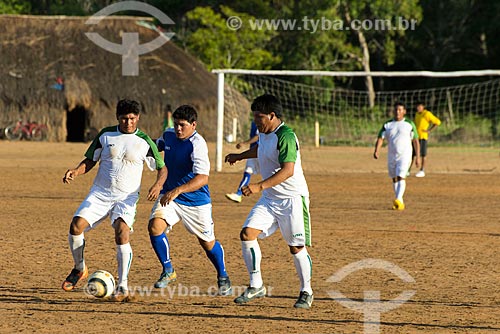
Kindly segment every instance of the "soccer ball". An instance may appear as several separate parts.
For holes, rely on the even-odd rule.
[[[89,276],[88,281],[86,288],[86,292],[91,295],[98,298],[102,298],[111,296],[115,289],[115,280],[113,276],[108,272],[104,270],[97,270]]]

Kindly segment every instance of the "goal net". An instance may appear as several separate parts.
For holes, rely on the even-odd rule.
[[[392,117],[392,109],[395,102],[401,101],[406,105],[408,118],[414,119],[417,102],[423,102],[428,110],[441,119],[442,123],[438,130],[432,133],[431,145],[461,148],[494,147],[500,135],[500,78],[493,76],[478,78],[471,84],[414,90],[381,91],[375,92],[375,97],[371,107],[369,94],[365,91],[346,89],[338,86],[331,88],[297,83],[287,79],[286,72],[276,71],[252,71],[235,73],[230,70],[225,75],[224,80],[226,87],[224,97],[225,115],[229,109],[235,111],[240,103],[235,102],[234,90],[240,93],[249,101],[262,94],[267,93],[275,95],[281,100],[284,110],[284,119],[296,132],[302,143],[311,145],[318,141],[321,145],[334,146],[372,146],[382,124]],[[250,110],[238,110],[241,113],[248,113],[247,122],[238,122],[236,130],[238,140],[247,139],[249,124],[251,117]],[[223,124],[224,135],[234,133],[234,116],[225,116]],[[480,76],[482,71],[460,73],[454,72],[454,76]],[[375,76],[394,76],[394,72],[374,72]],[[433,76],[432,72],[412,72],[417,75]],[[412,76],[411,73],[399,72],[400,76]],[[500,73],[484,71],[484,74],[496,75]],[[317,78],[322,73],[310,72]],[[325,75],[343,75],[328,72]],[[347,75],[357,73],[361,72],[348,72]],[[227,85],[234,89],[227,89]]]

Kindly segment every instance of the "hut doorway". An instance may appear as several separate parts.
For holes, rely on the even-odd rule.
[[[76,106],[74,109],[66,111],[66,122],[67,136],[66,141],[71,142],[85,142],[85,131],[89,122],[89,114],[88,110],[81,106]]]

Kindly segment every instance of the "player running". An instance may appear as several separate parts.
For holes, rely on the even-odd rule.
[[[280,102],[275,96],[266,94],[256,98],[251,105],[254,119],[259,131],[259,141],[257,145],[239,154],[228,154],[225,158],[231,165],[240,160],[252,158],[258,158],[261,173],[263,180],[257,183],[251,183],[241,188],[244,196],[263,192],[261,197],[250,212],[244,224],[240,234],[243,256],[250,278],[250,284],[243,294],[234,300],[237,304],[246,303],[256,298],[265,297],[266,291],[260,269],[262,256],[257,238],[264,238],[270,236],[279,228],[288,245],[294,260],[295,267],[301,283],[300,293],[294,307],[308,309],[312,306],[313,298],[313,291],[311,287],[312,267],[312,262],[306,247],[311,245],[311,230],[309,210],[309,194],[307,185],[301,165],[301,158],[298,139],[292,129],[282,122],[282,107]]]
[[[85,246],[84,231],[95,228],[109,215],[115,232],[115,240],[117,248],[118,274],[119,279],[117,288],[111,298],[116,301],[123,301],[129,296],[128,283],[128,275],[132,259],[132,249],[129,242],[130,234],[133,230],[144,162],[152,170],[158,170],[157,180],[149,190],[147,199],[153,201],[157,199],[167,176],[167,170],[154,142],[147,135],[137,128],[141,110],[140,103],[130,100],[120,100],[117,105],[116,115],[119,124],[115,126],[104,128],[93,141],[85,154],[85,159],[74,169],[67,170],[63,178],[63,183],[70,183],[76,176],[87,173],[100,161],[99,168],[92,187],[89,193],[75,213],[71,223],[68,237],[69,245],[74,261],[74,268],[62,284],[62,288],[66,291],[72,291],[76,284],[88,276],[88,270],[84,260],[84,250]]]
[[[162,197],[157,200],[152,209],[148,228],[152,246],[163,268],[160,277],[154,286],[158,288],[164,288],[170,283],[176,281],[177,275],[172,265],[170,255],[170,246],[165,231],[170,231],[175,224],[181,220],[188,231],[196,236],[200,244],[217,271],[219,295],[228,295],[232,293],[231,283],[227,273],[224,258],[224,250],[220,242],[215,239],[211,199],[208,184],[210,166],[207,144],[201,135],[196,132],[197,120],[197,112],[192,106],[182,105],[173,112],[174,127],[166,130],[156,142],[159,150],[164,152],[164,159],[168,172],[168,176],[161,192]]]
[[[242,187],[243,187],[249,184],[252,174],[260,174],[258,159],[247,159],[245,168],[244,173],[237,190],[235,193],[229,193],[224,196],[230,200],[239,203],[242,201]],[[258,131],[257,127],[252,120],[251,125],[250,135],[248,140],[241,142],[236,145],[236,148],[239,149],[244,145],[250,145],[250,149],[258,144]]]
[[[420,161],[420,149],[417,132],[415,125],[412,121],[405,118],[406,109],[403,103],[396,103],[394,109],[394,118],[388,121],[384,124],[379,132],[376,142],[373,157],[378,160],[380,149],[385,138],[388,142],[388,172],[393,182],[393,187],[396,199],[393,202],[392,210],[404,210],[405,206],[403,198],[406,186],[405,178],[412,160],[412,141],[416,154],[415,163],[418,168]]]

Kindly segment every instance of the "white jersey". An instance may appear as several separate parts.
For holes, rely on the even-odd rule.
[[[263,179],[269,178],[281,169],[281,163],[288,162],[294,162],[294,174],[286,180],[276,186],[263,190],[263,196],[272,199],[281,199],[299,196],[309,196],[307,184],[303,172],[301,164],[301,158],[298,140],[292,129],[282,123],[271,133],[267,134],[259,133],[258,154],[257,152],[260,170]]]
[[[404,118],[400,122],[393,119],[388,121],[384,124],[377,137],[387,139],[388,145],[388,159],[391,160],[410,159],[411,162],[412,150],[412,139],[418,139],[417,131],[414,123],[410,120]]]
[[[105,191],[110,196],[120,196],[125,193],[130,193],[139,192],[142,177],[143,165],[145,161],[150,170],[161,169],[164,165],[163,160],[154,142],[144,133],[138,129],[133,134],[125,134],[120,132],[117,126],[104,128],[94,140],[85,154],[86,157],[95,161],[99,161],[99,168],[93,184],[99,187]]]

